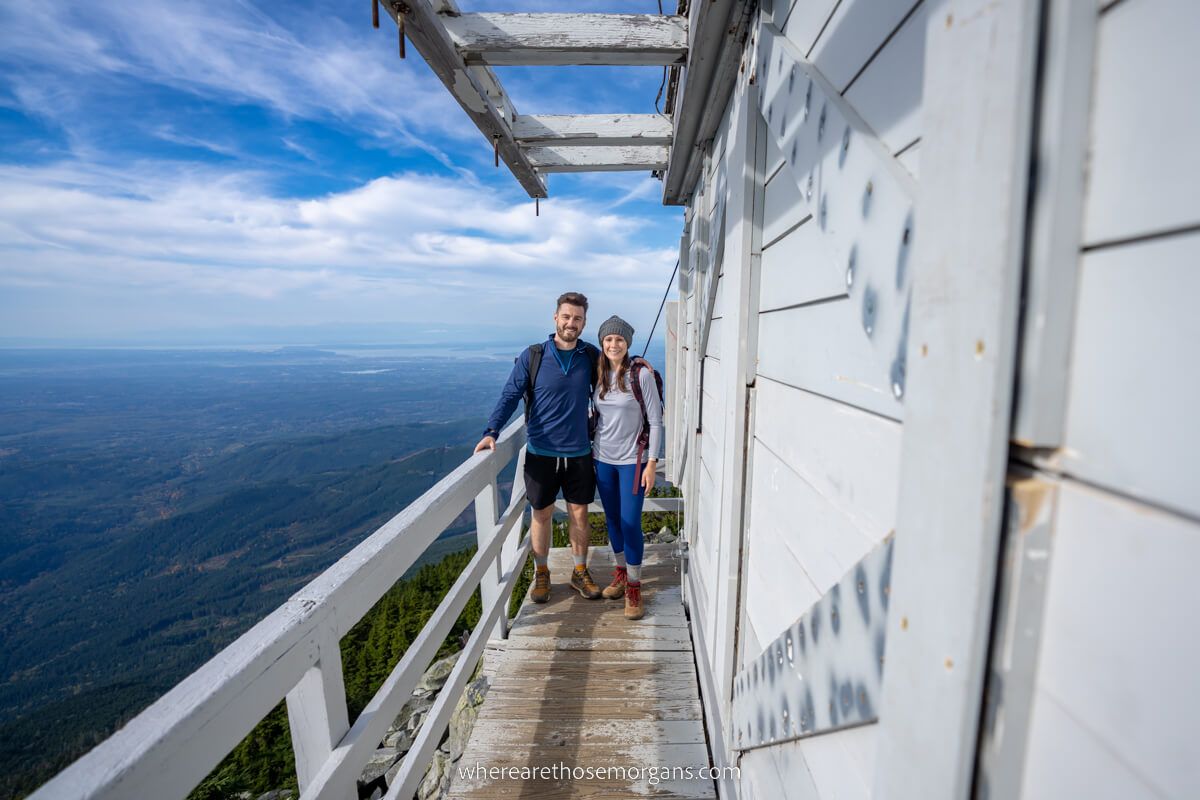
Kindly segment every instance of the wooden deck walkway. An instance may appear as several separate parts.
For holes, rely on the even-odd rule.
[[[526,600],[515,621],[508,640],[490,642],[483,664],[492,684],[463,757],[456,764],[449,797],[476,800],[499,798],[716,798],[712,780],[686,779],[679,769],[663,777],[668,768],[701,768],[709,765],[690,638],[681,600],[680,576],[673,545],[647,545],[642,574],[647,616],[630,623],[623,617],[623,600],[584,600],[566,584],[572,564],[569,549],[552,549],[550,564],[553,584],[550,602],[539,606]],[[594,580],[602,587],[611,579],[612,561],[609,547],[592,547],[589,560]],[[540,768],[551,770],[545,778],[479,774],[469,778],[465,771],[474,768]],[[574,779],[564,774],[565,768],[610,769],[608,774]],[[614,774],[612,768],[656,768],[657,774]]]

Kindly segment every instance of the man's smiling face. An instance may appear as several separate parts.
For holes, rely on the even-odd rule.
[[[554,317],[557,337],[563,342],[568,343],[575,342],[583,331],[586,321],[586,312],[583,307],[570,304],[564,302],[558,309]]]

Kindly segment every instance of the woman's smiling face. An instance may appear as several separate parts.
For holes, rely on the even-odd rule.
[[[614,361],[622,361],[628,350],[628,344],[623,336],[616,334],[609,334],[604,337],[602,344],[604,352],[608,358]]]

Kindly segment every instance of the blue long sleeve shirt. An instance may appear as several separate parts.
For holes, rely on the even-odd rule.
[[[557,457],[578,457],[592,452],[588,433],[588,409],[594,377],[592,371],[599,354],[593,345],[580,341],[573,350],[563,351],[557,349],[551,334],[543,345],[543,356],[534,382],[533,403],[527,428],[528,448],[534,454]],[[509,420],[525,394],[529,379],[529,348],[525,348],[517,359],[488,422],[486,434],[495,436]]]

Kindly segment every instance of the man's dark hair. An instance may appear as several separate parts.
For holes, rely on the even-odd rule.
[[[588,309],[588,299],[582,293],[574,292],[568,292],[559,296],[556,306],[556,314],[563,304],[567,304],[582,307],[586,313]]]

